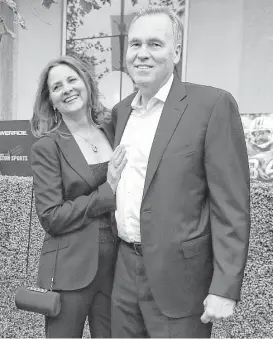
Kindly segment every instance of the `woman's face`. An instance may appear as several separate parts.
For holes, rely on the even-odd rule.
[[[67,65],[62,64],[54,67],[49,71],[47,83],[48,85],[50,98],[54,107],[63,115],[69,115],[78,113],[81,114],[85,114],[87,106],[87,100],[88,96],[87,89],[83,81],[76,71]]]

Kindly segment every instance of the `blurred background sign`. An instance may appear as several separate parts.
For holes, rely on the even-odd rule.
[[[28,120],[14,120],[10,121],[0,121],[0,171],[2,175],[32,176],[30,162],[31,148],[36,139],[35,139],[30,130],[30,124]]]
[[[265,113],[259,114],[245,114],[241,115],[243,125],[245,134],[248,153],[249,160],[250,176],[252,180],[258,181],[269,182],[273,182],[273,114]]]

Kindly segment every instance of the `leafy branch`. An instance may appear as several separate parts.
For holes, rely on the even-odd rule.
[[[14,22],[19,24],[23,29],[26,29],[25,21],[24,20],[20,13],[19,13],[17,5],[14,0],[0,0],[0,4],[3,3],[13,12],[14,18]],[[4,19],[0,14],[0,42],[4,35],[7,35],[13,38],[15,37],[15,34],[9,29],[5,23]]]
[[[101,38],[108,37],[108,34],[101,32],[93,36],[89,36],[83,39],[76,39],[76,33],[78,28],[83,25],[83,21],[84,17],[92,11],[98,11],[105,5],[111,6],[112,0],[68,0],[67,5],[67,32],[66,53],[69,55],[76,55],[83,59],[87,61],[95,68],[102,65],[106,63],[105,52],[111,51],[111,47],[104,47]],[[104,68],[100,67],[100,72],[96,75],[98,80],[106,73],[111,72],[107,66],[103,67]],[[137,4],[138,0],[131,0],[133,6]],[[89,53],[93,50],[96,53]]]
[[[21,14],[19,12],[18,7],[15,1],[16,0],[0,0],[0,4],[2,3],[13,12],[14,19],[14,23],[19,24],[21,28],[26,29],[27,29],[25,21]],[[3,36],[6,35],[10,36],[11,38],[15,38],[15,36],[14,32],[9,29],[5,23],[4,17],[0,15],[0,43]],[[57,1],[55,0],[42,0],[42,5],[47,8],[50,8],[51,5],[57,3]]]

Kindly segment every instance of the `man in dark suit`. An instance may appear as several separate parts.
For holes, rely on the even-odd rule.
[[[117,207],[116,218],[120,242],[112,296],[112,337],[210,337],[212,322],[232,315],[236,303],[239,299],[248,250],[250,223],[250,200],[248,160],[243,130],[236,102],[229,92],[210,87],[181,82],[172,72],[181,55],[182,24],[172,11],[162,7],[151,7],[138,13],[129,28],[127,58],[128,70],[138,89],[137,93],[132,94],[114,107],[112,114],[115,133],[115,146],[121,144],[125,146],[128,161],[122,173],[116,192]]]

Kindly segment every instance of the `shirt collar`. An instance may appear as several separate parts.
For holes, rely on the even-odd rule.
[[[155,98],[165,103],[166,100],[172,85],[173,80],[174,76],[172,73],[169,79],[158,91],[149,101]],[[140,92],[138,91],[131,104],[131,106],[133,109],[140,108],[141,106],[140,102],[141,96]]]

